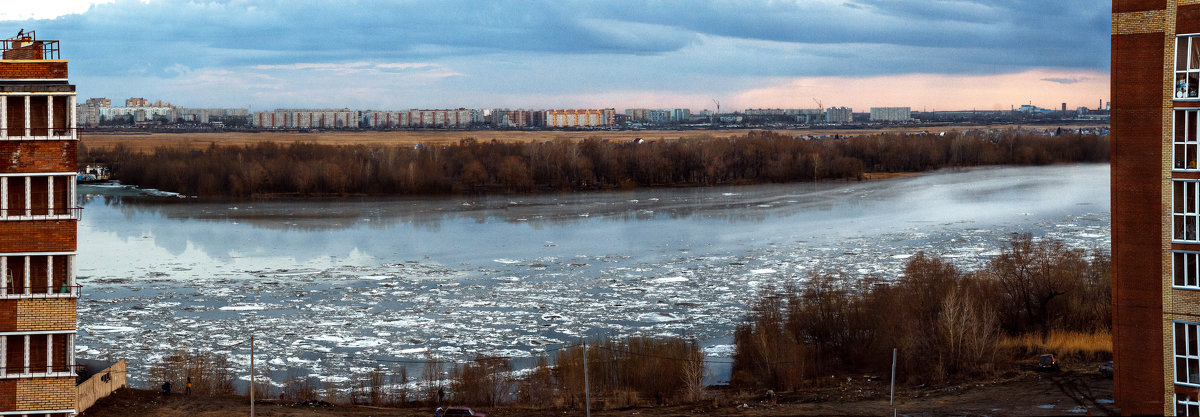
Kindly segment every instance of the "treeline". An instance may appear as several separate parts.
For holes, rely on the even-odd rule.
[[[1033,240],[1028,234],[1013,237],[1006,248],[979,271],[964,272],[943,259],[921,253],[910,259],[901,278],[888,285],[871,279],[850,279],[830,273],[812,273],[805,282],[761,294],[746,322],[735,330],[735,353],[731,381],[736,386],[791,390],[813,383],[814,376],[845,372],[866,372],[886,376],[890,371],[893,347],[898,349],[898,377],[913,383],[938,383],[984,377],[999,371],[1005,365],[1038,353],[1055,353],[1066,359],[1100,360],[1111,354],[1110,259],[1100,251],[1089,255],[1054,240]],[[1046,342],[1065,336],[1069,341],[1050,348]]]
[[[264,360],[253,387],[256,398],[277,398],[292,402],[324,401],[332,403],[403,407],[445,405],[497,406],[502,405],[543,409],[582,410],[585,406],[585,366],[592,409],[609,409],[643,406],[667,405],[700,400],[705,396],[704,377],[704,356],[694,341],[674,338],[631,337],[623,339],[603,339],[590,341],[586,348],[580,344],[568,345],[540,356],[532,369],[515,373],[510,358],[480,356],[469,362],[454,364],[427,356],[420,377],[410,378],[406,366],[387,369],[382,367],[352,376],[348,382],[338,382],[333,378],[323,381],[299,369],[290,369],[281,384],[274,384],[269,377],[273,372]],[[156,391],[163,382],[170,382],[176,390],[182,390],[188,380],[193,383],[193,394],[219,396],[234,395],[234,374],[229,371],[231,362],[211,352],[192,353],[180,350],[162,358],[151,366],[146,388]]]
[[[889,134],[840,138],[802,139],[776,133],[754,131],[742,136],[723,138],[707,137],[639,142],[615,142],[596,138],[520,143],[464,139],[452,145],[414,147],[261,143],[242,146],[213,146],[197,151],[185,145],[158,148],[145,154],[123,146],[94,150],[81,143],[79,153],[80,163],[107,163],[112,169],[113,177],[123,183],[192,195],[241,197],[278,194],[437,194],[477,192],[577,191],[654,186],[701,186],[862,178],[865,172],[915,172],[941,168],[1005,164],[1032,165],[1071,162],[1107,162],[1109,137],[1068,132],[1055,136],[1010,131],[986,134]]]

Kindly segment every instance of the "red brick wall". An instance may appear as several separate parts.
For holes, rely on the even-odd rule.
[[[8,379],[4,380],[0,380],[0,411],[16,411],[16,380],[12,379]]]
[[[1200,33],[1200,5],[1185,5],[1177,7],[1176,34]]]
[[[1112,7],[1114,13],[1119,13],[1143,11],[1156,10],[1161,10],[1166,8],[1166,0],[1114,0]]]
[[[0,79],[68,79],[67,61],[0,61]]]
[[[9,140],[0,142],[0,173],[28,173],[51,172],[75,172],[77,165],[77,141],[25,141]]]
[[[33,252],[56,251],[76,251],[76,220],[42,220],[40,221],[0,221],[0,252]]]
[[[1124,414],[1159,414],[1163,413],[1162,316],[1162,224],[1164,213],[1162,205],[1162,182],[1164,166],[1162,153],[1164,33],[1112,35],[1111,196],[1112,228],[1113,334],[1115,370],[1114,395]]]
[[[14,299],[7,299],[3,300],[0,300],[0,331],[5,332],[9,332],[16,331],[17,325],[17,321],[16,317],[17,313],[17,301]],[[5,352],[0,352],[1,355]]]

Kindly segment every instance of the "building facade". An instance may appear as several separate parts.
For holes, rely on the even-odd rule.
[[[1200,415],[1200,269],[1200,236],[1196,235],[1200,214],[1200,170],[1196,165],[1200,127],[1200,2],[1180,0],[1114,0],[1111,37],[1111,176],[1114,391],[1116,403],[1126,414]]]
[[[847,107],[831,107],[826,109],[825,120],[828,123],[840,124],[843,123],[853,123],[853,112],[851,108]]]
[[[572,127],[576,128],[589,127],[612,126],[615,122],[615,109],[610,108],[608,109],[577,109],[555,110],[546,110],[542,112],[543,126],[552,128],[561,127]]]
[[[0,415],[73,416],[76,399],[74,347],[77,299],[80,293],[75,280],[76,228],[80,212],[75,195],[77,142],[75,110],[75,87],[67,82],[67,61],[58,58],[58,41],[39,40],[32,31],[0,42],[0,129],[0,261],[0,378]]]
[[[877,122],[907,122],[912,121],[910,107],[870,107],[870,121]]]

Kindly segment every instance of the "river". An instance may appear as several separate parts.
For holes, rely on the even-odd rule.
[[[962,268],[975,269],[998,252],[1013,232],[1053,238],[1089,251],[1109,249],[1109,166],[1092,164],[947,170],[887,180],[705,188],[679,188],[568,194],[229,201],[199,201],[116,185],[79,185],[84,211],[79,225],[78,272],[83,291],[79,304],[78,358],[130,358],[130,378],[141,381],[151,363],[178,348],[203,349],[229,355],[239,366],[248,362],[247,338],[256,335],[257,359],[279,373],[290,368],[335,382],[379,366],[391,371],[408,365],[411,375],[428,354],[454,363],[482,354],[525,359],[586,337],[653,335],[695,337],[710,359],[709,382],[727,378],[733,328],[744,318],[747,303],[762,290],[802,280],[813,270],[838,271],[853,279],[869,275],[896,279],[906,259],[921,250],[950,259]]]

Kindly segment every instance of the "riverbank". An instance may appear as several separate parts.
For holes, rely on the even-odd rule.
[[[547,193],[644,188],[763,184],[865,179],[865,173],[904,173],[929,171],[942,168],[999,165],[1045,165],[1058,163],[1107,162],[1109,153],[1109,136],[1084,133],[1014,131],[904,134],[893,133],[846,138],[832,137],[809,138],[775,132],[753,131],[725,139],[697,138],[666,141],[616,141],[594,137],[576,141],[568,139],[525,143],[464,139],[443,146],[343,145],[265,142],[241,146],[194,146],[193,141],[158,147],[151,154],[126,146],[99,148],[81,145],[78,155],[81,163],[111,166],[111,177],[127,184],[202,197],[249,197],[271,195],[447,195]]]
[[[779,394],[775,402],[770,402],[760,393],[736,393],[709,390],[710,400],[680,406],[602,410],[596,405],[591,414],[598,417],[641,415],[672,416],[715,415],[762,416],[887,415],[894,409],[901,414],[938,416],[961,415],[999,415],[1022,416],[1051,415],[1119,415],[1121,410],[1113,405],[1112,380],[1102,376],[1095,370],[1099,363],[1064,364],[1062,371],[1044,372],[1033,371],[1031,362],[1025,369],[997,379],[946,386],[898,386],[895,405],[889,405],[888,380],[849,377],[847,381],[824,388]],[[174,395],[165,398],[150,390],[123,389],[100,401],[83,415],[91,417],[122,417],[133,415],[216,417],[249,412],[248,398],[240,396],[217,397]],[[432,416],[434,405],[411,405],[395,407],[380,407],[360,405],[329,405],[293,404],[274,401],[256,403],[256,414],[285,417],[296,416],[331,416],[421,417]],[[581,410],[534,409],[512,406],[508,407],[473,407],[491,417],[528,416],[561,416],[565,414],[581,414]]]
[[[276,131],[193,133],[161,133],[86,131],[80,132],[80,144],[93,149],[111,149],[119,144],[137,152],[151,152],[157,147],[183,146],[197,151],[212,146],[245,146],[268,142],[281,143],[309,143],[329,145],[380,145],[384,146],[443,145],[453,144],[464,138],[474,138],[480,141],[496,141],[510,143],[542,142],[563,139],[575,141],[591,138],[621,142],[630,142],[636,139],[651,140],[672,140],[706,138],[726,138],[744,135],[751,130],[739,129],[716,129],[712,130],[623,130],[559,131],[549,130],[527,131],[505,130],[433,130],[280,132]],[[1065,130],[1090,129],[1107,126],[1092,124],[1065,124],[1048,126],[992,125],[918,126],[895,126],[859,129],[807,129],[763,130],[783,135],[796,136],[840,136],[845,137],[886,134],[901,134],[927,132],[935,134],[985,130],[1006,131],[1021,129],[1054,130],[1060,128]]]

